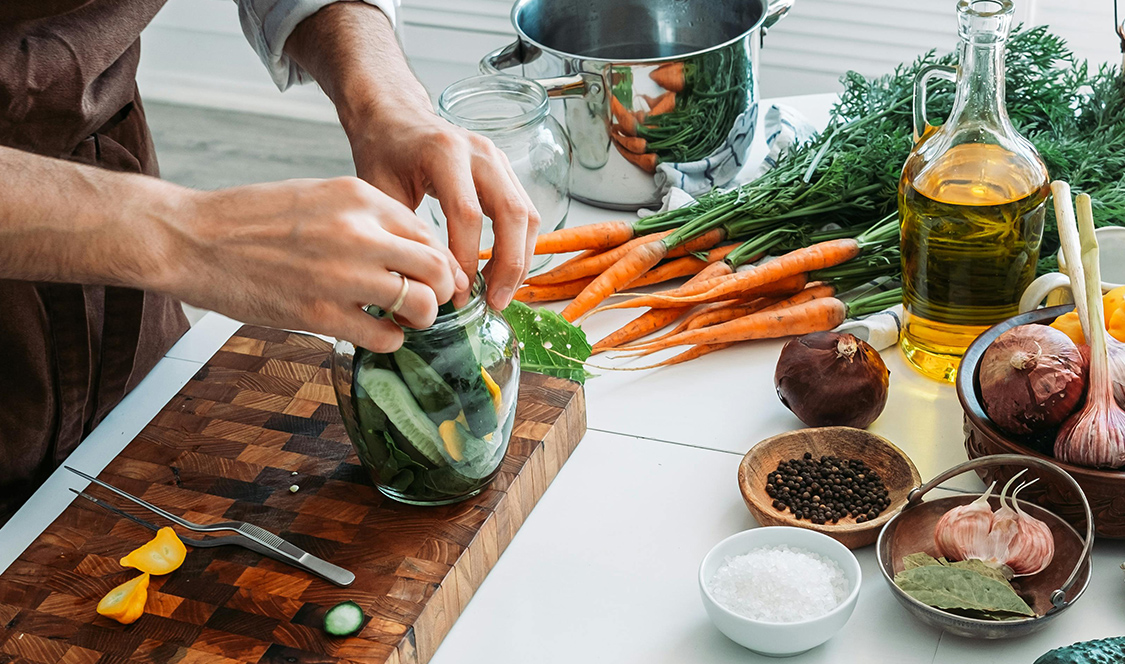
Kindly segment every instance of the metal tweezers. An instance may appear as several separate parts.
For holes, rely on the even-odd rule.
[[[356,576],[351,572],[308,553],[278,536],[255,525],[238,521],[230,521],[211,524],[198,524],[168,512],[109,484],[68,466],[64,466],[67,470],[188,530],[204,533],[219,532],[233,532],[233,535],[214,537],[199,540],[183,537],[179,538],[188,546],[206,548],[227,545],[237,545],[311,573],[339,586],[349,586]],[[84,492],[70,489],[75,494],[92,502],[96,505],[110,511],[153,531],[160,530],[157,525],[135,516]]]

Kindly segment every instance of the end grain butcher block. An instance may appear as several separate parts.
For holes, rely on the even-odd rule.
[[[152,579],[145,615],[128,627],[95,614],[95,606],[105,592],[136,574],[119,567],[118,558],[152,537],[151,532],[78,498],[0,577],[0,661],[76,664],[120,662],[189,663],[258,662],[298,664],[344,662],[413,664],[427,661],[586,430],[584,396],[578,384],[534,374],[524,374],[511,446],[498,478],[482,495],[457,505],[432,508],[409,507],[383,498],[372,486],[348,442],[329,383],[329,344],[313,337],[248,326],[236,334],[99,476],[104,480],[197,522],[242,519],[276,532],[305,550],[355,572],[357,580],[346,589],[235,546],[191,550],[179,571]],[[356,637],[330,638],[319,629],[325,609],[348,599],[362,606],[367,622]],[[125,508],[123,501],[93,485],[89,492]],[[166,526],[158,516],[145,517]]]

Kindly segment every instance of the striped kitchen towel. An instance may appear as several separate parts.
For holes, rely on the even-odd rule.
[[[775,166],[779,157],[786,151],[811,139],[818,132],[796,109],[780,104],[771,105],[762,123],[769,152],[761,163],[745,164],[744,159],[749,152],[758,118],[758,104],[754,103],[737,118],[724,144],[706,158],[691,162],[658,164],[655,180],[662,190],[680,189],[693,196],[706,192],[716,186],[725,187],[741,185],[754,179]]]

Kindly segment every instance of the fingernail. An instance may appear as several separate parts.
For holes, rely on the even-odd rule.
[[[506,308],[511,301],[513,294],[513,290],[508,287],[501,287],[495,293],[495,301],[499,306],[495,308],[501,309]]]
[[[469,280],[465,272],[458,266],[455,276],[455,286],[457,291],[463,291],[468,289],[470,284]]]

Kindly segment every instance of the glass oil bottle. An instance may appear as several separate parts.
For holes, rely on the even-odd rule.
[[[905,317],[901,346],[909,362],[923,374],[940,380],[952,381],[963,353],[976,336],[995,323],[1016,314],[1020,295],[1035,277],[1049,184],[1046,168],[1032,145],[1017,133],[1007,116],[1004,99],[1004,51],[1013,13],[1011,0],[961,0],[958,5],[960,49],[957,69],[934,64],[920,72],[914,90],[915,146],[903,168],[898,191],[898,207],[902,229],[901,252]],[[936,77],[957,82],[953,108],[948,120],[937,128],[927,123],[925,111],[927,84]]]

